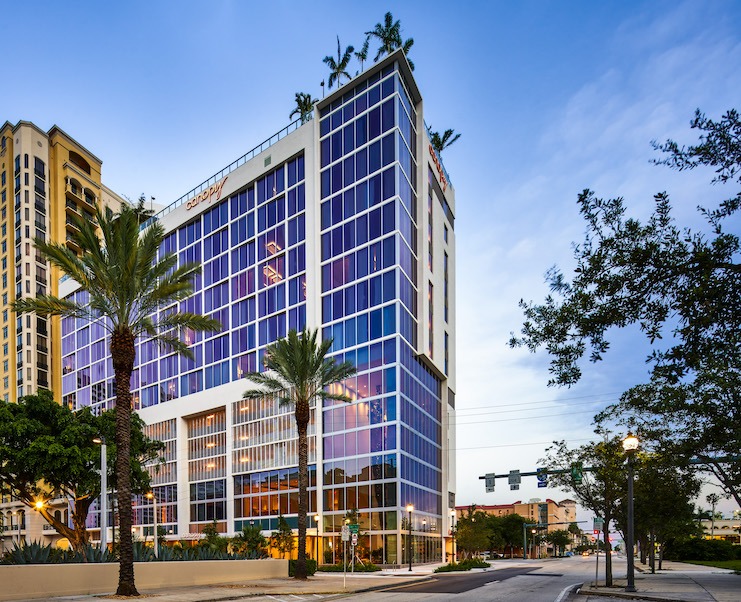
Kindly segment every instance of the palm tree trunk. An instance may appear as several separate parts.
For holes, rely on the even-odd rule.
[[[307,580],[306,551],[306,528],[308,508],[308,450],[307,431],[309,420],[309,409],[307,402],[305,409],[302,404],[296,404],[296,418],[298,434],[298,458],[299,462],[298,471],[299,498],[298,519],[298,545],[296,565],[294,575],[296,579]]]
[[[115,439],[117,448],[116,461],[116,481],[120,530],[119,541],[119,582],[116,594],[123,596],[139,596],[134,579],[132,525],[131,480],[130,456],[131,452],[131,402],[130,381],[135,355],[134,338],[132,332],[115,330],[112,334],[111,343],[111,353],[116,381],[116,428]]]

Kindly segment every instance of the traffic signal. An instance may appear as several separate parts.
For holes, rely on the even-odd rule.
[[[581,484],[583,479],[583,466],[582,462],[574,462],[571,467],[571,476],[575,484]]]

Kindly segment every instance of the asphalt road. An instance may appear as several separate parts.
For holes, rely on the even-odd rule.
[[[438,602],[454,600],[460,602],[555,602],[564,591],[575,584],[594,580],[594,558],[573,557],[543,561],[501,560],[492,562],[492,568],[485,571],[474,571],[463,573],[444,573],[434,575],[431,580],[409,586],[352,595],[347,597],[354,602]],[[563,595],[558,602],[564,602],[567,596]]]

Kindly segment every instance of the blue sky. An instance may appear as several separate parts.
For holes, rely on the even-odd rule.
[[[547,441],[564,438],[578,445],[591,436],[591,416],[645,376],[645,345],[635,332],[616,333],[613,349],[601,364],[587,367],[583,381],[569,390],[547,389],[547,357],[507,348],[508,335],[522,322],[517,300],[544,298],[543,274],[551,265],[570,266],[570,242],[582,240],[584,229],[577,212],[576,195],[588,186],[604,197],[624,196],[634,215],[648,214],[654,192],[669,191],[680,217],[696,222],[695,205],[731,193],[708,187],[708,173],[677,173],[651,165],[651,139],[693,141],[688,124],[696,107],[716,117],[741,99],[741,6],[734,2],[392,2],[388,3],[334,2],[154,1],[142,2],[5,3],[4,14],[16,27],[7,71],[9,85],[0,99],[0,120],[30,120],[46,130],[56,123],[103,160],[104,181],[112,189],[135,200],[142,192],[168,204],[288,124],[297,90],[321,96],[320,82],[328,76],[322,57],[336,52],[336,40],[360,47],[364,34],[390,10],[401,20],[403,36],[416,40],[411,53],[428,123],[438,130],[453,128],[463,137],[443,155],[457,195],[458,502],[494,504],[539,496],[563,499],[564,493],[525,482],[519,492],[509,492],[503,482],[494,494],[484,494],[480,473],[535,469]]]

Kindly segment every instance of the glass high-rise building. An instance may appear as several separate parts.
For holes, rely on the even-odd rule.
[[[339,560],[341,527],[348,512],[356,511],[361,534],[360,554],[380,564],[400,564],[408,560],[407,504],[411,504],[414,561],[440,560],[449,541],[454,500],[454,433],[450,427],[455,405],[455,277],[454,192],[448,175],[428,139],[422,113],[422,99],[402,51],[396,51],[318,103],[311,119],[297,121],[154,216],[169,232],[161,250],[203,265],[192,298],[161,311],[186,310],[218,318],[224,326],[222,333],[183,334],[194,353],[193,361],[163,352],[148,340],[137,341],[137,365],[132,379],[135,407],[148,425],[149,434],[165,442],[165,462],[153,475],[158,518],[172,539],[193,536],[215,520],[223,533],[234,533],[249,523],[275,530],[279,514],[297,528],[297,437],[292,410],[271,399],[243,400],[246,373],[261,368],[265,347],[292,329],[320,328],[324,338],[333,338],[332,355],[357,365],[357,375],[338,385],[353,401],[314,407],[309,434],[310,498],[307,552],[325,562]],[[104,327],[66,318],[61,323],[62,395],[69,407],[109,408],[113,403],[113,374]],[[135,500],[135,521],[144,533],[151,533],[153,507],[147,498]],[[69,281],[60,292],[85,298]]]

